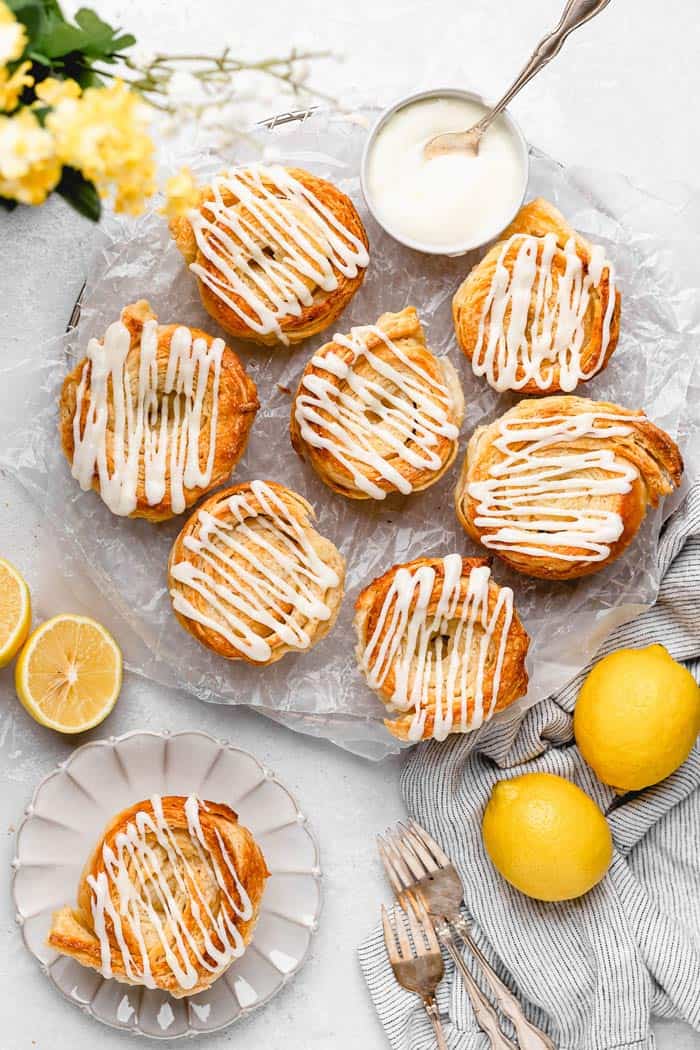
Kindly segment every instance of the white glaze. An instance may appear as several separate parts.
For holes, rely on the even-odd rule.
[[[498,423],[499,437],[492,443],[506,458],[492,466],[487,479],[470,483],[467,490],[470,497],[477,502],[474,525],[482,531],[481,542],[490,548],[567,561],[603,562],[610,553],[610,545],[619,539],[625,527],[618,512],[595,507],[593,497],[628,493],[639,473],[634,465],[616,456],[614,448],[606,447],[607,440],[628,436],[644,417],[601,412],[583,412],[572,416],[535,417],[531,419],[505,418]],[[594,439],[600,448],[576,450],[557,447],[579,439]],[[560,503],[578,498],[587,502],[575,508]],[[605,471],[604,477],[584,476],[591,471]],[[559,548],[572,547],[579,553],[569,554]],[[599,426],[601,420],[611,425]]]
[[[409,103],[390,116],[373,143],[367,161],[367,191],[378,217],[396,237],[427,249],[463,251],[490,239],[506,226],[517,209],[524,193],[526,173],[519,140],[503,116],[498,117],[482,139],[478,154],[452,153],[425,160],[422,147],[436,134],[466,130],[484,116],[486,108],[476,101],[446,97]]]
[[[281,343],[288,344],[288,339],[280,327],[280,319],[289,316],[297,317],[314,301],[305,279],[328,293],[338,288],[338,273],[353,279],[368,263],[369,257],[363,242],[342,224],[330,208],[282,167],[257,163],[234,169],[216,176],[212,182],[213,198],[187,213],[200,252],[215,268],[215,273],[198,263],[190,264],[191,271],[253,331],[262,335],[274,334]],[[240,204],[227,205],[224,198],[232,193]],[[247,305],[245,310],[233,296],[239,297]],[[267,246],[273,251],[272,256],[263,250]],[[265,244],[260,243],[260,226]]]
[[[161,796],[151,797],[152,812],[139,810],[124,830],[115,836],[113,848],[105,843],[102,850],[103,871],[86,879],[92,891],[93,926],[100,943],[101,973],[108,978],[113,976],[108,924],[122,956],[126,977],[149,988],[156,988],[147,949],[155,934],[167,964],[180,989],[192,989],[198,982],[198,971],[192,960],[210,973],[221,972],[246,949],[235,923],[236,917],[246,923],[253,915],[251,902],[238,877],[233,860],[218,829],[215,835],[224,870],[203,836],[200,815],[207,805],[194,796],[188,797],[185,806],[188,833],[199,863],[207,869],[209,881],[217,887],[221,900],[217,914],[213,913],[207,899],[207,886],[200,887],[192,869],[164,815]],[[191,930],[177,897],[186,900]],[[236,894],[230,892],[227,877],[234,883]]]
[[[359,657],[371,688],[380,689],[392,667],[395,675],[395,686],[389,710],[414,712],[409,731],[409,740],[422,740],[427,716],[434,696],[435,707],[433,737],[442,741],[450,732],[474,730],[492,715],[498,698],[503,661],[513,615],[513,591],[501,586],[492,614],[488,616],[488,597],[491,574],[488,566],[474,568],[470,571],[466,596],[460,601],[463,565],[461,555],[451,554],[442,559],[444,570],[438,603],[434,615],[428,612],[437,575],[433,566],[422,566],[412,570],[403,566],[397,571],[383,603],[373,635]],[[487,657],[501,612],[503,616],[489,705],[484,703],[484,674]],[[473,712],[469,718],[467,701],[471,693],[470,679],[473,675]],[[455,723],[454,710],[458,701],[462,707]],[[444,635],[452,637],[450,643],[444,644]]]
[[[203,510],[198,511],[198,531],[184,539],[185,547],[205,563],[202,570],[187,560],[176,562],[171,569],[172,578],[197,592],[206,601],[209,612],[200,611],[179,590],[171,589],[174,609],[187,618],[215,631],[251,660],[265,663],[273,653],[269,643],[245,622],[250,620],[295,649],[307,649],[312,642],[307,630],[297,622],[297,617],[323,621],[330,619],[332,611],[318,594],[338,586],[340,581],[335,571],[323,562],[305,533],[305,525],[294,517],[278,494],[264,481],[252,481],[250,487],[260,509],[251,502],[245,492],[230,496],[226,506],[234,522],[224,521]],[[246,521],[254,518],[257,526],[253,529]],[[215,572],[224,582],[214,580],[211,572]]]
[[[332,340],[351,353],[347,360],[333,352],[315,355],[310,363],[330,376],[305,375],[301,384],[303,391],[296,399],[295,416],[302,439],[310,446],[330,451],[337,461],[350,472],[354,486],[374,499],[385,499],[386,491],[373,481],[371,475],[379,475],[404,495],[410,493],[414,487],[389,457],[398,457],[403,463],[420,470],[439,471],[443,461],[435,449],[441,436],[455,442],[459,429],[450,420],[453,408],[447,387],[419,366],[376,325],[352,328],[349,338],[336,333]],[[369,336],[377,337],[390,354],[389,358],[367,348]],[[355,367],[363,358],[371,368],[371,375],[362,375]],[[344,381],[349,389],[341,392],[333,379]],[[383,454],[376,448],[378,443],[388,450]],[[368,412],[379,418],[370,422]]]
[[[209,347],[202,337],[193,340],[189,328],[177,327],[171,338],[165,378],[159,377],[157,320],[148,320],[143,327],[137,367],[127,368],[131,333],[121,321],[109,326],[103,342],[91,338],[78,389],[73,425],[74,450],[72,472],[84,491],[91,488],[96,471],[101,497],[113,513],[126,516],[136,508],[139,477],[142,473],[146,500],[153,507],[165,498],[169,480],[169,496],[174,514],[186,509],[185,488],[207,487],[211,480],[216,447],[219,382],[224,341],[216,338]],[[200,440],[204,400],[208,390],[212,390],[208,456],[204,468],[200,467]],[[81,424],[85,399],[88,405],[82,435]]]
[[[578,255],[574,237],[568,240],[564,248],[565,270],[560,277],[552,307],[548,303],[552,290],[553,259],[557,250],[557,238],[553,232],[542,237],[520,234],[512,235],[502,246],[480,320],[478,335],[472,358],[473,372],[479,376],[484,376],[496,391],[519,390],[533,380],[542,391],[551,387],[555,363],[559,368],[559,388],[572,392],[580,381],[596,374],[603,365],[609,344],[611,324],[616,300],[613,266],[607,259],[601,246],[593,246],[587,271]],[[581,351],[585,334],[584,322],[590,299],[591,288],[599,289],[604,271],[609,275],[608,298],[603,318],[600,351],[587,370],[582,366]],[[502,262],[515,244],[519,246],[510,271]],[[534,309],[530,318],[531,300],[534,292]],[[510,311],[507,325],[504,317]],[[516,378],[520,367],[523,375]]]

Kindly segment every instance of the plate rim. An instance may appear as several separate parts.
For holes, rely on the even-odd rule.
[[[165,730],[137,729],[120,734],[88,741],[76,748],[38,781],[24,810],[14,836],[14,849],[11,864],[10,892],[15,910],[14,921],[20,932],[25,949],[35,961],[56,992],[94,1021],[107,1027],[133,1036],[156,1040],[193,1038],[212,1034],[230,1027],[267,1005],[298,973],[309,959],[323,908],[323,879],[319,841],[296,797],[271,768],[265,765],[255,754],[223,737],[217,737],[200,729]],[[21,838],[25,827],[35,815],[36,803],[44,787],[56,777],[64,774],[79,754],[91,748],[113,748],[120,743],[134,737],[151,737],[155,739],[171,739],[184,736],[200,736],[222,749],[238,753],[253,761],[261,773],[261,781],[272,783],[287,795],[297,814],[297,821],[311,842],[314,850],[313,866],[306,874],[314,880],[318,891],[316,910],[307,927],[309,935],[306,949],[294,967],[285,973],[278,971],[279,983],[267,996],[240,1008],[235,1017],[213,1027],[201,1030],[191,1027],[188,1009],[188,1028],[177,1035],[148,1033],[139,1028],[113,1023],[96,1014],[90,1002],[80,1003],[61,988],[51,975],[51,966],[40,959],[31,948],[27,940],[25,919],[19,908],[16,895],[16,883],[22,864],[20,854]],[[119,981],[126,988],[135,987]],[[101,975],[103,981],[109,980]]]

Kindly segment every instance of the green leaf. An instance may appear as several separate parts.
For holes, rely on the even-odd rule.
[[[51,111],[50,107],[44,105],[38,106],[33,107],[33,112],[42,127],[45,125],[46,118]]]
[[[106,45],[111,43],[115,35],[115,30],[107,23],[100,18],[94,10],[87,8],[80,8],[75,15],[75,22],[91,40],[95,46]]]
[[[26,28],[29,46],[39,40],[45,31],[47,22],[41,0],[8,0],[8,6],[18,21],[22,22]]]
[[[57,16],[60,19],[65,20],[65,19],[58,0],[41,0],[44,11],[48,14]]]
[[[50,59],[61,58],[73,53],[79,53],[91,60],[105,59],[132,45],[136,39],[130,34],[125,34],[111,26],[100,18],[94,10],[87,8],[80,8],[75,16],[75,24],[65,21],[61,15],[54,13],[48,16],[48,23],[42,38],[35,43]],[[38,0],[31,0],[37,4]]]
[[[82,30],[65,22],[51,20],[45,33],[37,42],[37,46],[51,59],[62,57],[72,52],[83,50],[86,42]]]
[[[101,201],[93,183],[87,180],[77,169],[67,166],[63,170],[62,177],[55,190],[62,197],[77,211],[82,215],[94,222],[99,221],[101,214]]]
[[[119,49],[118,44],[125,38],[122,34],[100,18],[93,9],[82,8],[76,13],[75,20],[77,24],[83,31],[87,38],[86,46],[80,49],[87,53],[100,57],[114,54]]]
[[[136,37],[130,33],[125,33],[120,36],[114,38],[112,42],[115,52],[122,52],[135,45],[136,43]]]

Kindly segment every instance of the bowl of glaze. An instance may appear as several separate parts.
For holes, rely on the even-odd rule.
[[[398,228],[384,215],[373,196],[370,186],[370,170],[373,151],[378,137],[387,124],[399,111],[419,103],[434,100],[459,100],[477,104],[486,112],[491,105],[480,95],[470,91],[448,88],[425,91],[401,98],[382,112],[370,130],[362,155],[360,175],[361,186],[366,205],[377,223],[397,241],[414,250],[429,254],[449,256],[459,256],[483,246],[494,240],[508,226],[522,206],[525,196],[529,173],[529,155],[527,142],[520,128],[507,110],[503,110],[497,119],[507,130],[512,140],[520,167],[521,185],[513,197],[512,206],[498,212],[492,224],[488,223],[475,236],[448,244],[435,244],[426,239],[414,238]],[[463,129],[444,128],[446,131]]]

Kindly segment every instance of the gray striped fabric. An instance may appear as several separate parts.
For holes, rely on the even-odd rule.
[[[557,773],[575,781],[607,811],[615,795],[597,780],[572,743],[572,712],[584,672],[555,697],[539,703],[513,725],[490,724],[473,736],[455,737],[443,744],[430,742],[413,749],[403,771],[402,788],[408,811],[439,840],[459,868],[465,887],[466,914],[474,920],[474,936],[501,976],[519,997],[531,1019],[550,1033],[561,1050],[616,1050],[653,1047],[650,1015],[681,1018],[700,1030],[700,790],[700,752],[697,747],[683,767],[662,784],[612,810],[609,819],[616,849],[608,876],[591,893],[574,902],[546,904],[528,900],[499,877],[483,851],[480,824],[484,806],[496,780],[535,770]],[[661,642],[700,679],[700,486],[695,485],[666,526],[659,543],[659,564],[664,575],[657,604],[633,622],[620,627],[603,646],[597,658],[616,648]],[[378,927],[358,951],[362,969],[391,1046],[397,1050],[426,1050],[436,1045],[427,1018],[417,1000],[394,984]],[[439,997],[451,1050],[484,1050],[488,1042],[478,1029],[459,975],[448,962]]]

